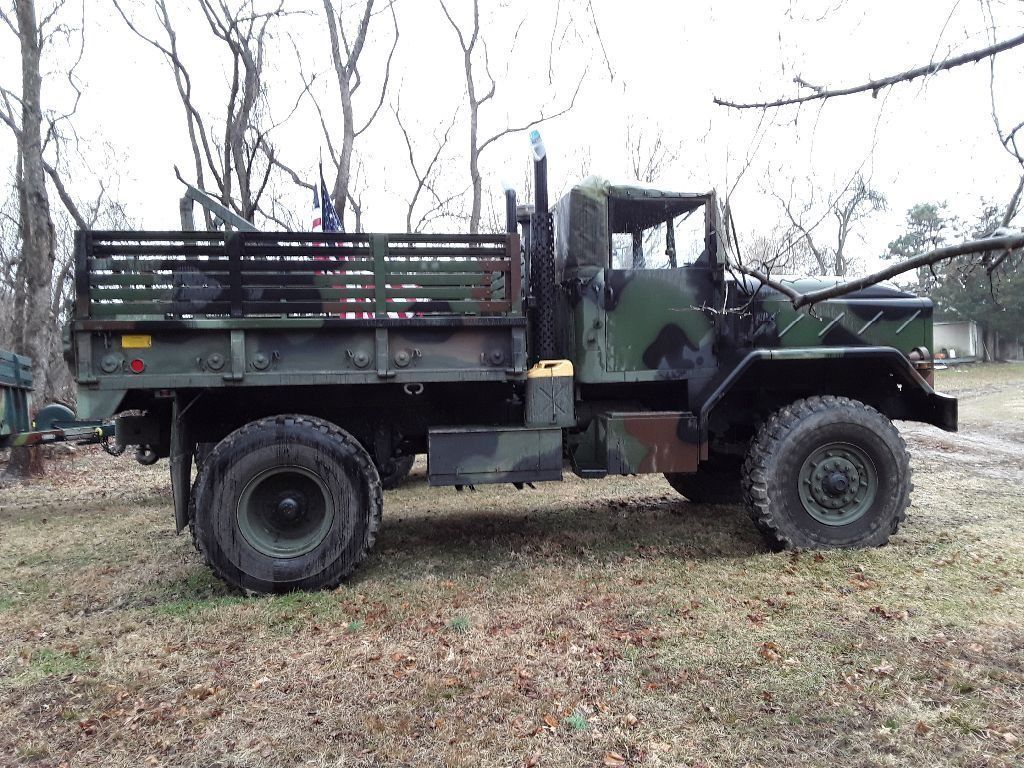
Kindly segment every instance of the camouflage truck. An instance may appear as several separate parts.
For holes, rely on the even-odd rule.
[[[932,303],[891,287],[876,286],[797,312],[786,297],[728,269],[714,193],[680,193],[586,179],[549,210],[544,157],[538,158],[535,205],[520,207],[508,192],[505,234],[337,234],[246,232],[79,232],[76,257],[76,310],[70,342],[83,417],[116,420],[116,439],[146,461],[169,458],[176,529],[189,528],[201,557],[228,583],[255,593],[333,587],[365,560],[380,529],[383,501],[380,467],[426,453],[429,485],[462,488],[488,483],[528,484],[560,480],[567,469],[584,478],[657,472],[692,502],[742,502],[773,546],[794,548],[882,546],[904,518],[912,485],[908,453],[891,419],[920,421],[955,431],[958,404],[932,388]]]

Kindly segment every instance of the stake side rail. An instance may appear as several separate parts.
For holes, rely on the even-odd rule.
[[[77,321],[102,321],[274,319],[372,320],[522,316],[519,239],[517,234],[485,235],[441,235],[231,232],[121,232],[95,231],[80,233],[77,243],[76,297]]]

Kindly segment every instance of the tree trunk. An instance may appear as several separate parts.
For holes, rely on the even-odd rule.
[[[472,189],[471,214],[469,224],[470,234],[475,234],[479,232],[482,210],[482,179],[479,167],[479,158],[480,150],[479,146],[478,129],[479,102],[476,96],[472,68],[471,49],[465,53],[464,62],[467,81],[467,91],[470,108],[470,142],[469,165]]]
[[[22,73],[21,116],[22,120],[18,140],[18,150],[21,160],[21,177],[17,180],[21,211],[24,287],[24,312],[14,320],[22,326],[15,329],[15,337],[23,340],[18,351],[32,358],[35,397],[42,401],[53,396],[47,368],[54,323],[51,314],[52,273],[55,259],[54,228],[50,212],[42,152],[41,131],[42,120],[40,59],[41,47],[34,0],[20,0],[16,4],[20,40]],[[14,455],[7,471],[26,470],[37,471],[42,467],[42,458]]]
[[[998,348],[998,335],[994,329],[987,325],[981,325],[983,353],[983,361],[988,362],[997,362],[1001,360]]]
[[[348,203],[355,128],[351,93],[348,81],[341,81],[339,87],[342,105],[343,119],[343,130],[342,143],[338,160],[338,171],[333,192],[335,208],[343,228],[346,208]],[[359,231],[358,223],[355,231]]]

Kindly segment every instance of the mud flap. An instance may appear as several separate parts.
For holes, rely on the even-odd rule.
[[[193,460],[195,444],[188,421],[183,417],[180,397],[175,397],[172,410],[169,463],[176,532],[180,534],[188,524]]]

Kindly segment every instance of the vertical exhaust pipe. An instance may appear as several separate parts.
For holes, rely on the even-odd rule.
[[[539,131],[534,130],[530,132],[530,140],[534,158],[535,192],[535,212],[539,214],[546,214],[548,210],[547,161],[546,151],[542,140]]]
[[[555,308],[556,295],[554,253],[553,217],[549,210],[547,179],[547,155],[539,131],[534,130],[529,134],[534,161],[535,189],[535,209],[531,217],[530,251],[531,331],[530,355],[533,360],[548,360],[556,358]]]
[[[518,230],[517,213],[517,198],[515,189],[505,185],[504,193],[505,197],[506,227],[506,233],[516,233]]]

